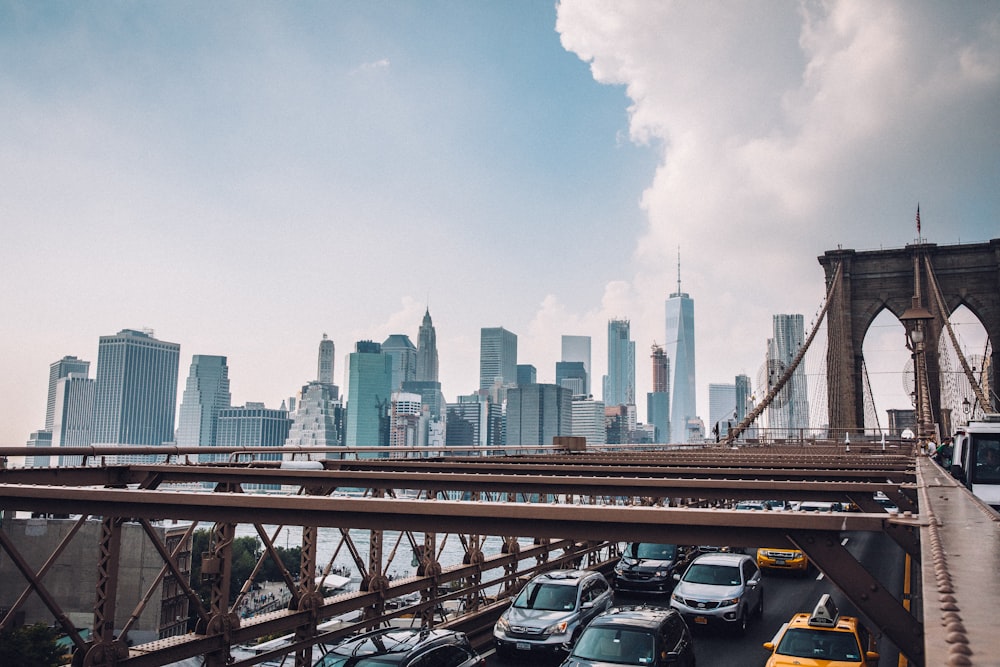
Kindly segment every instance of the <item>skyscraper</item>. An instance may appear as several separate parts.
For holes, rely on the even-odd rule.
[[[572,408],[571,393],[568,389],[551,384],[532,384],[507,390],[506,445],[551,445],[555,436],[571,435]]]
[[[515,385],[517,378],[517,335],[501,327],[481,328],[480,367],[480,391],[488,391],[496,385],[503,387]]]
[[[709,383],[709,426],[712,437],[723,438],[727,436],[730,425],[735,425],[736,401],[736,384]]]
[[[191,447],[212,447],[216,445],[218,415],[221,410],[231,406],[230,384],[228,376],[227,358],[223,356],[207,355],[193,355],[189,372],[180,407],[176,440],[178,446]],[[199,460],[213,460],[212,456],[203,459],[200,455]]]
[[[490,401],[487,397],[476,393],[466,396],[459,396],[457,403],[447,403],[446,445],[450,447],[471,446],[486,447],[501,446],[503,438],[503,418],[501,406]]]
[[[326,384],[334,384],[334,359],[335,349],[334,342],[328,338],[325,332],[319,345],[318,362],[317,381]]]
[[[241,407],[229,407],[221,409],[219,413],[217,435],[217,445],[221,447],[281,447],[287,439],[291,422],[285,409],[269,409],[261,402],[249,402]],[[280,452],[272,453],[259,453],[255,456],[260,460],[280,461],[283,457]],[[245,490],[278,489],[279,485],[243,484]]]
[[[556,384],[570,389],[573,395],[585,397],[588,395],[586,390],[587,384],[587,372],[583,361],[558,361],[556,365],[555,373],[556,377]]]
[[[652,372],[652,391],[647,394],[647,423],[653,427],[653,441],[657,443],[667,443],[670,439],[670,396],[669,392],[670,362],[661,346],[654,343],[651,348]]]
[[[585,374],[582,395],[590,395],[591,391],[591,337],[579,335],[562,335],[561,340],[561,361],[568,362],[582,362]]]
[[[572,414],[570,435],[586,438],[587,444],[604,444],[606,440],[605,417],[605,407],[604,402],[580,395],[573,397],[571,406]]]
[[[678,272],[677,291],[669,296],[665,304],[666,314],[666,352],[671,364],[672,380],[670,389],[671,413],[671,432],[670,443],[686,443],[688,435],[688,420],[697,417],[696,400],[695,348],[694,319],[694,303],[687,293],[681,292],[680,263],[678,258]]]
[[[52,447],[66,447],[87,446],[91,445],[95,384],[94,380],[86,377],[85,373],[70,373],[56,382],[54,419],[52,426]],[[74,466],[82,464],[82,456],[59,456],[58,466]]]
[[[768,341],[767,376],[768,387],[774,386],[789,366],[804,342],[804,322],[802,314],[775,314],[773,318],[773,338]],[[805,429],[809,427],[809,412],[807,386],[804,365],[800,363],[781,392],[776,396],[768,410],[768,427],[779,429]]]
[[[438,352],[436,344],[436,331],[432,323],[431,317],[427,308],[418,332],[416,374],[415,380],[419,382],[439,382],[439,365]]]
[[[630,320],[613,319],[608,322],[608,374],[604,377],[603,398],[605,405],[609,407],[620,405],[635,405],[635,343],[630,338]]]
[[[520,386],[537,383],[537,370],[535,366],[530,364],[518,364],[516,367],[516,384]]]
[[[150,332],[125,329],[114,335],[100,336],[96,378],[93,431],[93,444],[148,445],[159,445],[173,440],[176,405],[180,344],[157,340]]]
[[[399,391],[404,383],[415,380],[418,355],[418,351],[406,334],[391,334],[381,345],[382,353],[392,357],[392,370],[391,385],[392,391]]]
[[[391,397],[392,357],[382,353],[380,344],[370,341],[358,341],[348,359],[347,411],[345,422],[345,445],[349,447],[363,447],[388,446],[389,428],[389,412]]]
[[[54,411],[55,407],[56,385],[59,379],[66,377],[71,373],[81,374],[84,378],[88,376],[90,362],[79,359],[75,356],[65,356],[60,360],[50,364],[46,413],[44,430],[52,430],[55,416]]]

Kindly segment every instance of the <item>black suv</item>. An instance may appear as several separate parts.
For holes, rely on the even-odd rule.
[[[676,610],[643,605],[639,606],[614,608],[595,618],[582,633],[561,667],[593,667],[613,664],[640,665],[646,667],[695,667],[695,655],[691,635],[682,617]]]
[[[334,647],[325,655],[315,662],[313,667],[484,667],[487,662],[474,651],[465,633],[442,629],[431,629],[389,628],[366,633],[349,638]]]
[[[673,577],[674,573],[683,573],[690,561],[697,553],[696,547],[670,544],[642,543],[629,543],[615,567],[612,584],[616,590],[654,594],[669,594],[672,590],[675,582]]]

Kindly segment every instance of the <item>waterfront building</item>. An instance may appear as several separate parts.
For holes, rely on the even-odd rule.
[[[571,435],[572,406],[571,391],[553,384],[532,384],[509,389],[507,393],[506,418],[506,445],[551,445],[555,436]]]
[[[605,406],[603,401],[596,400],[591,397],[580,395],[572,396],[571,411],[572,417],[570,435],[586,438],[587,444],[604,444],[606,440],[605,417]]]
[[[556,384],[571,390],[572,396],[587,396],[587,372],[583,361],[558,361],[556,365],[555,373],[556,377]]]
[[[339,389],[335,384],[313,381],[302,387],[296,409],[290,416],[292,421],[284,444],[290,446],[338,448],[343,445],[344,410],[339,397]],[[329,453],[311,453],[309,458],[339,458],[343,453],[331,452]]]
[[[712,436],[717,440],[728,436],[729,428],[736,425],[735,419],[736,411],[736,384],[709,383],[709,420]]]
[[[490,447],[500,447],[503,443],[503,416],[501,406],[489,400],[486,396],[477,393],[465,396],[459,396],[457,402],[447,404],[446,408],[447,420],[445,432],[445,442],[448,447],[475,446],[483,448]]]
[[[416,380],[417,349],[406,334],[393,334],[388,336],[381,346],[382,353],[388,355],[392,360],[391,387],[392,391],[399,391],[405,382]]]
[[[624,405],[614,405],[612,406],[605,406],[604,421],[607,444],[627,444],[630,442],[629,435],[631,430],[629,421],[628,407]]]
[[[614,319],[608,322],[608,374],[604,377],[603,386],[603,399],[606,406],[635,405],[635,344],[630,337],[630,320]]]
[[[579,394],[586,395],[591,395],[591,337],[579,335],[561,335],[561,362],[582,362],[584,372],[584,385]]]
[[[26,447],[33,448],[47,448],[52,446],[52,431],[43,429],[37,431],[31,432],[26,443]],[[51,455],[40,455],[25,456],[25,466],[32,467],[38,468],[51,466]]]
[[[671,430],[670,443],[686,443],[689,431],[688,421],[697,417],[696,396],[694,303],[690,296],[681,290],[680,263],[678,258],[678,270],[677,291],[671,294],[665,303],[666,317],[666,336],[665,349],[671,364],[671,381],[670,390],[671,414],[670,418]]]
[[[401,392],[394,392],[392,396],[390,418],[389,447],[411,447],[422,446],[426,444],[426,435],[421,429],[423,412],[422,400],[420,394]]]
[[[417,349],[416,374],[414,379],[419,382],[439,382],[439,360],[436,342],[436,332],[427,308],[425,312],[418,334]]]
[[[804,364],[799,364],[785,385],[767,409],[767,426],[772,429],[777,429],[784,433],[777,433],[775,437],[797,437],[800,431],[809,428],[809,415],[807,385]],[[768,340],[768,352],[766,361],[767,383],[768,388],[776,385],[785,372],[804,343],[804,320],[802,314],[775,314],[773,318],[773,337]]]
[[[220,410],[231,407],[231,397],[226,356],[206,355],[193,355],[191,364],[180,406],[176,442],[179,447],[213,447],[216,443],[218,416]],[[210,461],[216,459],[212,454],[199,455],[199,461]]]
[[[392,390],[392,357],[382,353],[381,344],[366,340],[355,343],[355,351],[348,355],[347,412],[345,420],[345,445],[349,447],[387,447],[389,443],[389,412]]]
[[[329,339],[326,333],[324,333],[320,342],[318,356],[317,381],[326,384],[334,385],[335,351],[335,346],[333,341]]]
[[[537,383],[537,370],[535,366],[530,364],[518,364],[516,367],[516,384],[520,386]]]
[[[248,402],[244,406],[224,408],[219,411],[217,434],[217,446],[222,447],[269,447],[280,448],[286,442],[292,422],[285,409],[268,409],[263,402]],[[266,453],[254,453],[255,460],[270,461],[282,461],[282,452]],[[245,484],[243,489],[259,491],[265,490],[276,491],[281,486],[273,484]]]
[[[481,328],[480,361],[480,391],[489,392],[513,386],[517,383],[517,335],[501,327]],[[502,399],[495,402],[502,403]]]
[[[52,431],[55,417],[56,383],[62,378],[66,377],[71,373],[77,374],[83,377],[88,377],[90,362],[80,359],[75,356],[64,356],[63,358],[50,364],[49,373],[45,423],[44,429]]]
[[[83,447],[91,445],[95,388],[95,381],[84,374],[70,373],[56,382],[54,418],[51,431],[52,435],[51,443],[52,447]],[[76,455],[63,456],[59,455],[58,466],[82,466],[82,456]]]
[[[100,337],[97,365],[92,438],[93,444],[130,446],[159,445],[173,441],[175,420],[180,344],[156,340],[151,331],[140,331],[125,329],[114,335]],[[137,458],[124,453],[117,463],[130,463],[150,461],[150,456]]]
[[[670,439],[670,396],[669,392],[670,362],[664,351],[663,347],[654,343],[651,347],[652,373],[652,391],[647,393],[647,422],[652,430],[651,441],[657,443],[667,443]]]

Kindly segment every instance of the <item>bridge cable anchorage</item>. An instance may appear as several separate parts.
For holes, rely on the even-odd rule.
[[[777,382],[739,425],[729,431],[723,444],[729,446],[753,423],[783,389],[803,359],[824,320],[835,291],[840,286],[843,267],[843,262],[838,262],[836,273],[829,287],[822,307],[806,341],[802,345]]]
[[[932,267],[929,256],[924,256],[925,263],[932,293],[954,349],[980,406],[986,412],[991,412],[991,406],[980,385],[976,380],[973,372],[959,345],[957,338],[950,321],[951,312],[947,309]]]

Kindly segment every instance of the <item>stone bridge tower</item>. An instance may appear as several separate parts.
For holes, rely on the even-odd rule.
[[[828,343],[827,358],[827,381],[829,424],[832,429],[860,429],[864,427],[862,345],[869,326],[884,308],[899,318],[910,306],[917,287],[920,291],[922,303],[934,316],[928,331],[925,353],[930,390],[931,413],[938,424],[951,423],[941,412],[941,389],[938,342],[946,319],[959,305],[965,305],[981,322],[992,344],[990,398],[995,412],[1000,394],[1000,246],[1000,238],[984,243],[942,246],[921,242],[898,249],[872,251],[832,250],[817,258],[825,271],[827,289],[835,275],[838,262],[843,264],[842,282],[831,298],[827,318]],[[926,270],[925,257],[929,260],[948,312],[942,313],[933,294],[933,287]],[[914,266],[920,264],[920,281],[915,283]]]

